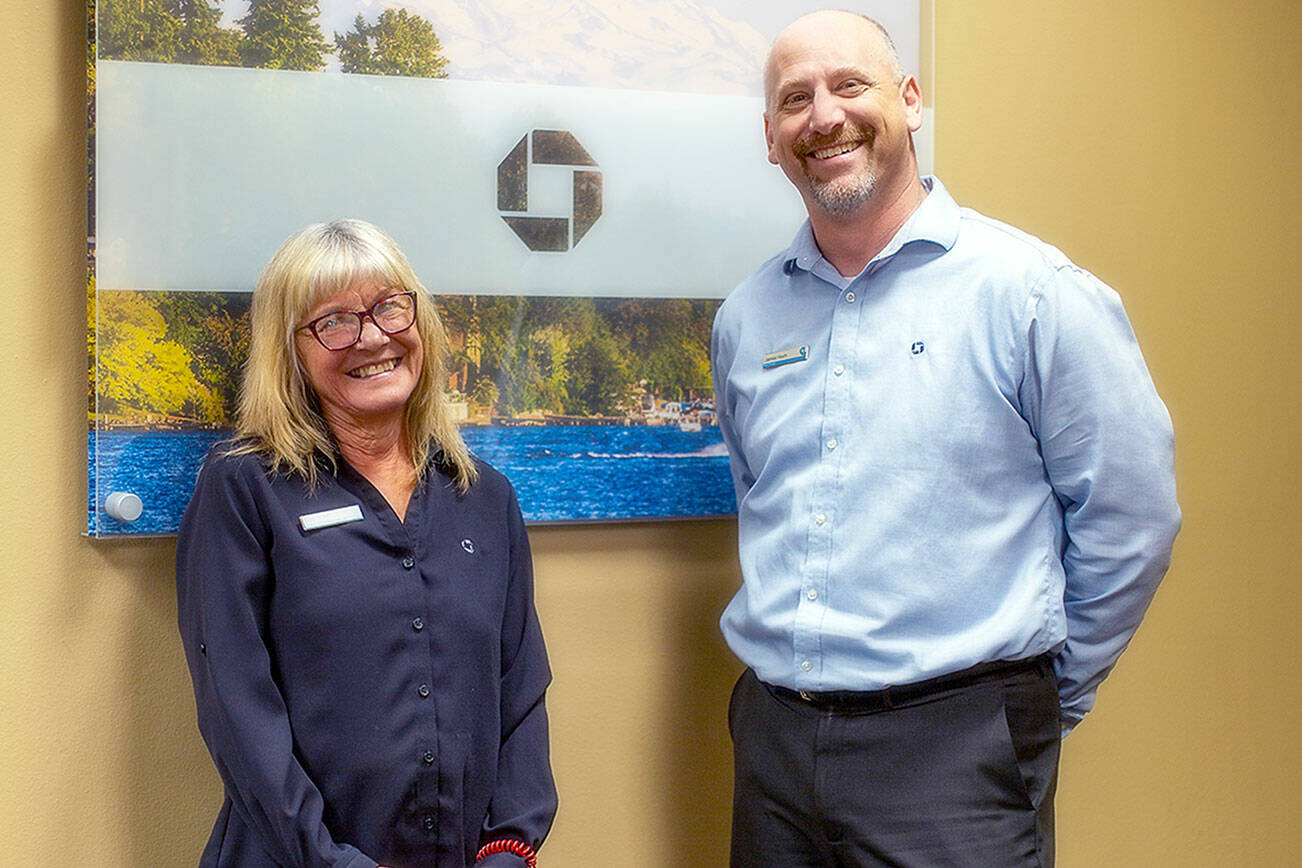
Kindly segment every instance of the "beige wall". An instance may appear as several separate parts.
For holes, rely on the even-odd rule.
[[[1298,342],[1300,71],[1301,3],[1277,2],[937,0],[937,163],[959,200],[1042,235],[1119,288],[1176,424],[1185,525],[1168,582],[1095,712],[1066,744],[1059,809],[1062,866],[1113,866],[1291,865],[1302,845],[1298,831],[1297,537],[1291,512],[1299,483]],[[84,538],[84,408],[82,4],[26,0],[0,8],[4,47],[0,67],[0,280],[6,323],[0,346],[0,552],[0,860],[7,864],[127,866],[193,864],[217,803],[219,788],[194,727],[192,703],[173,624],[172,541],[90,542]],[[549,866],[724,865],[729,765],[723,719],[726,691],[737,667],[717,637],[713,621],[737,580],[730,522],[535,530],[539,599],[557,677],[551,700],[562,811],[543,859]]]

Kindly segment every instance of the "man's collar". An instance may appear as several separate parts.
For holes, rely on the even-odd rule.
[[[933,243],[949,251],[957,239],[960,220],[960,208],[937,177],[925,176],[920,180],[929,193],[891,240],[869,265],[894,255],[907,244],[918,242]],[[823,257],[814,236],[808,217],[798,231],[792,243],[782,255],[784,273],[791,275],[796,267],[809,272]]]

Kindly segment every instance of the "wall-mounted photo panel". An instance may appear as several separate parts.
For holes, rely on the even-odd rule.
[[[723,516],[735,510],[725,451],[714,419],[708,360],[709,329],[719,301],[748,273],[787,245],[804,218],[800,200],[764,150],[761,69],[770,39],[795,16],[826,5],[802,0],[324,0],[320,2],[100,0],[91,17],[88,531],[95,536],[174,533],[204,453],[230,434],[247,338],[250,293],[262,267],[284,239],[307,224],[343,217],[371,220],[395,238],[440,306],[454,347],[449,392],[470,448],[510,477],[530,522]],[[878,19],[891,32],[906,68],[925,73],[921,0],[866,0],[844,4]],[[917,143],[923,171],[931,171],[930,109]]]

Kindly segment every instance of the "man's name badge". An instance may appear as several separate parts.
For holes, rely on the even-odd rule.
[[[780,350],[768,353],[763,356],[762,367],[766,369],[807,360],[809,356],[809,348],[807,345]]]
[[[359,505],[352,505],[309,514],[300,515],[299,520],[303,531],[308,532],[324,528],[362,520],[363,515]]]

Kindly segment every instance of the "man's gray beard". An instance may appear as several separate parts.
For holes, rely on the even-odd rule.
[[[862,174],[849,179],[840,179],[829,182],[810,178],[810,191],[813,198],[825,211],[834,216],[843,217],[850,216],[870,200],[875,190],[876,180],[875,173],[870,170]]]

